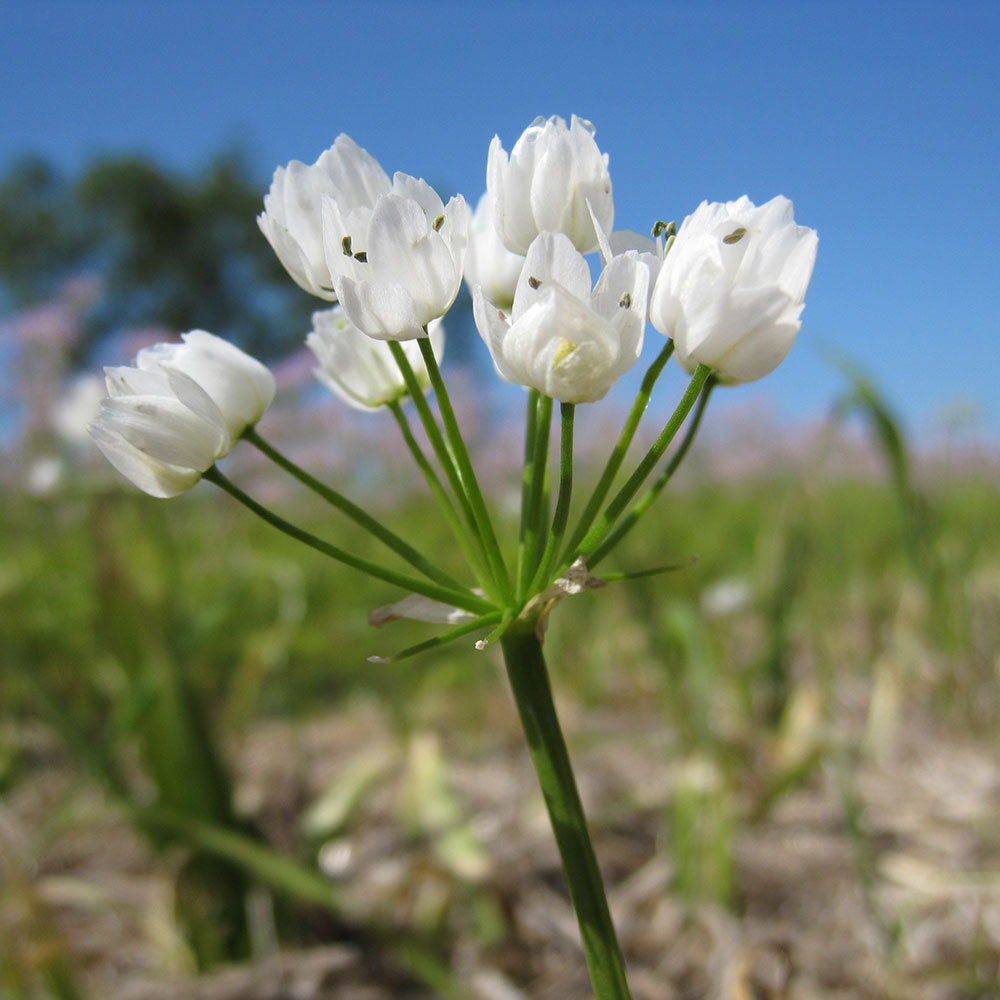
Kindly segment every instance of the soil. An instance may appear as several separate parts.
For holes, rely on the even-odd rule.
[[[345,898],[344,912],[335,916],[302,906],[296,913],[294,943],[276,939],[270,896],[262,890],[252,901],[257,960],[197,974],[173,920],[173,893],[184,852],[156,856],[39,727],[24,730],[30,764],[0,806],[0,968],[33,996],[34,976],[53,955],[61,955],[84,997],[134,1000],[413,1000],[435,996],[406,967],[397,950],[365,932],[372,920],[435,944],[471,1000],[583,1000],[591,995],[579,938],[548,823],[512,709],[499,694],[476,738],[448,719],[404,734],[377,705],[363,704],[303,722],[262,721],[231,752],[239,777],[238,806],[279,849],[314,857]],[[887,1000],[953,1000],[1000,995],[1000,831],[1000,767],[987,748],[911,705],[872,744],[870,690],[845,694],[841,739],[826,742],[814,768],[766,808],[748,812],[749,795],[737,794],[733,808],[732,887],[727,904],[682,896],[670,842],[669,804],[684,780],[712,801],[713,771],[702,761],[677,762],[662,717],[640,704],[601,712],[563,704],[571,748],[636,1000]]]

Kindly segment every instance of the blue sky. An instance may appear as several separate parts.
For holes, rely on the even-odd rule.
[[[536,114],[579,114],[595,122],[599,146],[611,156],[617,227],[644,230],[657,218],[680,220],[703,200],[792,198],[798,221],[820,231],[819,256],[798,343],[779,371],[753,386],[730,390],[734,404],[764,397],[788,423],[823,415],[844,384],[824,358],[830,349],[850,354],[871,372],[913,435],[931,435],[949,406],[975,404],[979,433],[1000,440],[1000,212],[996,190],[1000,157],[1000,72],[996,56],[1000,3],[818,0],[695,3],[499,2],[480,12],[467,2],[366,0],[327,3],[188,0],[0,0],[0,169],[20,152],[35,151],[72,170],[98,154],[141,150],[178,169],[193,169],[225,144],[244,143],[265,186],[274,166],[295,157],[311,162],[344,130],[386,166],[426,178],[446,193],[461,191],[473,203],[484,188],[488,141],[498,132],[508,149]]]

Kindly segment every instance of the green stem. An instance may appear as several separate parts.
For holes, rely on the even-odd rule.
[[[525,424],[525,435],[521,490],[520,523],[518,541],[518,553],[517,576],[521,578],[521,569],[531,507],[532,487],[534,480],[534,458],[538,428],[538,412],[541,393],[532,387],[527,394],[527,404]]]
[[[575,404],[563,402],[561,406],[561,442],[559,490],[552,525],[538,569],[529,589],[529,593],[536,593],[543,589],[552,572],[568,521],[573,482],[573,459]]]
[[[711,374],[711,369],[705,365],[699,365],[680,402],[661,433],[630,477],[611,502],[580,544],[578,552],[585,556],[594,551],[609,533],[620,516],[662,456],[686,418]]]
[[[702,420],[712,390],[717,383],[714,377],[707,381],[700,395],[690,424],[681,443],[654,484],[625,517],[620,521],[606,538],[593,551],[587,558],[588,568],[593,568],[619,543],[660,494],[684,459],[694,439]]]
[[[418,593],[437,601],[479,614],[489,613],[496,609],[487,601],[464,590],[456,590],[398,572],[349,553],[332,544],[327,542],[287,521],[256,501],[228,479],[217,467],[213,466],[203,474],[203,478],[217,485],[272,526],[321,553],[356,569],[408,591]]]
[[[433,581],[450,588],[463,589],[463,584],[439,568],[400,537],[363,509],[333,489],[322,483],[262,438],[253,426],[243,433],[243,438],[253,445],[278,466],[343,513],[399,555],[412,566]]]
[[[527,485],[527,507],[522,509],[521,541],[519,546],[517,595],[519,604],[529,596],[527,592],[528,585],[536,569],[547,512],[547,505],[545,488],[553,401],[551,397],[539,394],[536,425],[534,431],[534,448],[525,468],[524,481]]]
[[[467,536],[481,555],[472,564],[485,570],[486,574],[480,581],[488,592],[498,594],[502,591],[489,558],[470,498],[463,483],[457,464],[446,443],[408,358],[400,343],[389,340],[389,347],[404,379],[408,391],[420,418],[429,442],[447,479],[469,529]]]
[[[454,504],[414,436],[401,403],[397,400],[387,404],[397,422],[405,442],[415,462],[422,473],[431,491],[438,503],[468,563],[481,583],[489,577],[479,552],[475,548]]]
[[[554,705],[542,648],[532,623],[520,622],[505,633],[500,640],[510,681],[569,886],[571,899],[578,921],[591,980],[597,1000],[630,1000],[623,959],[612,921],[604,888],[569,758]]]
[[[421,338],[418,343],[432,386],[451,450],[458,467],[459,474],[466,490],[486,553],[487,559],[504,600],[509,601],[513,595],[508,571],[472,464],[429,338]]]
[[[620,467],[633,438],[640,420],[647,406],[655,384],[673,351],[673,341],[669,340],[646,372],[622,431],[599,481],[584,510],[563,555],[563,561],[569,561],[570,554],[575,551],[593,523]]]

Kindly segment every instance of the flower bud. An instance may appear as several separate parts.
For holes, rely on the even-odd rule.
[[[491,199],[487,193],[480,198],[470,226],[469,245],[465,263],[465,280],[470,292],[478,285],[482,286],[484,294],[488,301],[503,309],[510,309],[525,258],[508,250],[498,236],[494,222]]]
[[[337,196],[323,199],[323,237],[329,271],[347,317],[364,333],[377,339],[401,341],[425,336],[424,327],[451,307],[461,283],[471,214],[462,196],[455,196],[445,205],[427,182],[397,172],[389,192],[379,197],[373,207],[351,205]]]
[[[486,298],[480,285],[475,288],[473,298],[475,320],[502,379],[537,389],[544,394],[564,402],[591,402],[601,399],[617,379],[634,364],[640,353],[643,337],[649,271],[632,252],[610,259],[592,291],[588,263],[563,233],[541,233],[529,248],[509,316]]]
[[[206,470],[227,453],[244,430],[259,418],[275,393],[273,378],[264,366],[221,339],[200,330],[184,335],[184,344],[159,344],[139,352],[135,367],[105,368],[108,395],[88,431],[111,464],[143,491],[155,497],[173,497],[192,487]]]
[[[650,321],[657,330],[674,340],[676,359],[690,373],[700,364],[709,365],[724,384],[754,381],[773,371],[788,353],[800,327],[800,316],[815,260],[818,240],[814,230],[794,224],[792,202],[780,196],[757,208],[745,196],[732,203],[702,203],[692,215],[685,219],[664,261],[651,296]]]
[[[327,264],[322,231],[322,203],[325,197],[338,198],[346,206],[345,211],[373,208],[379,196],[388,193],[392,184],[377,160],[342,133],[312,166],[296,160],[276,169],[269,192],[264,199],[264,212],[258,216],[258,224],[290,276],[305,290],[321,298],[336,301],[337,295]]]
[[[594,139],[592,124],[574,115],[569,128],[561,117],[537,118],[517,141],[508,157],[497,135],[490,144],[487,169],[487,188],[499,237],[510,251],[524,255],[540,231],[565,233],[580,252],[587,253],[599,248],[591,213],[605,233],[611,230],[614,214],[612,187],[608,169],[608,155],[601,153]]]
[[[224,339],[202,330],[194,330],[182,335],[182,343],[160,343],[139,352],[136,361],[137,368],[149,370],[158,369],[183,373],[197,382],[219,409],[231,438],[234,442],[250,424],[256,423],[273,399],[276,389],[274,377],[267,367]]]
[[[317,379],[353,408],[360,410],[379,408],[406,395],[408,390],[387,342],[368,337],[348,319],[342,307],[337,306],[330,310],[313,313],[313,331],[306,337],[306,344],[315,355],[319,364],[314,370]],[[401,345],[424,391],[429,387],[429,377],[416,340],[409,340]],[[431,321],[428,327],[430,341],[435,357],[440,361],[444,351],[444,332],[441,319]]]

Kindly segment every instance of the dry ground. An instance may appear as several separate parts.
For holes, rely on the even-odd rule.
[[[88,997],[139,1000],[372,1000],[430,996],[380,949],[353,932],[371,912],[405,927],[435,925],[450,941],[450,963],[473,1000],[582,1000],[590,995],[575,927],[547,823],[510,706],[498,695],[477,738],[443,723],[403,737],[376,706],[360,706],[295,725],[274,721],[258,725],[234,754],[240,774],[240,803],[279,846],[299,843],[303,811],[349,773],[357,777],[355,807],[344,811],[345,795],[327,801],[327,809],[342,809],[318,857],[347,897],[348,921],[314,921],[315,946],[287,950],[268,943],[267,897],[259,900],[259,962],[195,976],[171,921],[171,863],[154,865],[147,849],[43,734],[38,735],[33,768],[0,806],[0,838],[6,886],[0,893],[0,945],[26,965],[39,949],[63,948]],[[902,715],[877,753],[829,754],[804,785],[790,792],[762,819],[740,822],[735,840],[736,904],[728,910],[708,903],[685,905],[671,891],[673,868],[665,844],[665,811],[677,775],[661,716],[635,706],[599,714],[561,705],[625,953],[635,999],[955,1000],[1000,995],[1000,830],[1000,768],[992,753],[944,728],[915,706]],[[842,725],[860,741],[870,698],[861,688],[843,694]]]

